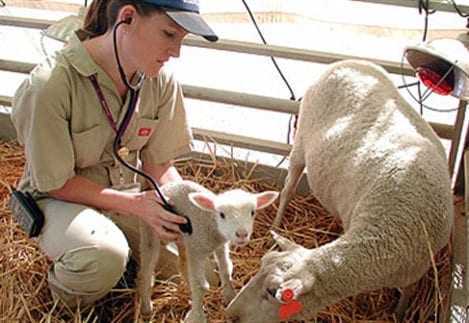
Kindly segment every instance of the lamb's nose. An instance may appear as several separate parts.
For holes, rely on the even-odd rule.
[[[235,234],[237,238],[244,239],[246,239],[248,236],[248,232],[245,230],[237,230]]]

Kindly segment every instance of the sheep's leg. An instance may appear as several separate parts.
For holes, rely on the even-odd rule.
[[[284,188],[282,190],[280,196],[280,201],[278,210],[272,226],[278,226],[281,222],[284,213],[289,203],[295,194],[296,190],[302,174],[305,167],[304,163],[299,164],[291,162],[285,182]]]
[[[221,246],[215,250],[215,254],[218,265],[220,277],[222,285],[223,291],[223,296],[225,304],[228,304],[235,296],[235,291],[232,285],[231,279],[233,270],[233,265],[229,255],[229,246],[230,245],[226,244]]]
[[[203,308],[203,301],[204,293],[209,287],[205,277],[205,265],[207,257],[206,255],[198,255],[198,257],[193,257],[194,252],[192,254],[189,250],[188,255],[193,255],[188,257],[188,276],[191,293],[192,303],[192,308],[187,314],[184,320],[185,323],[205,323],[206,319]]]
[[[183,242],[182,242],[175,244],[177,245],[178,253],[178,269],[187,285],[189,286],[190,281],[189,280],[188,275],[188,271],[187,256],[186,249]]]
[[[140,259],[139,270],[137,280],[137,294],[140,300],[140,312],[143,322],[149,322],[151,318],[153,306],[151,300],[153,281],[153,274],[158,261],[160,244],[158,240],[153,237],[153,234],[149,226],[144,223],[141,220],[139,224],[140,240],[139,253]]]
[[[397,305],[395,311],[396,316],[398,320],[398,322],[403,322],[405,317],[406,312],[410,304],[410,300],[414,297],[417,289],[417,283],[416,283],[400,289],[399,290],[401,294]]]

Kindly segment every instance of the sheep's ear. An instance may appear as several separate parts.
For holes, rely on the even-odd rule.
[[[276,199],[278,197],[279,193],[275,191],[266,191],[266,192],[255,194],[256,199],[257,201],[256,206],[256,210],[262,209],[268,206],[273,203]]]
[[[214,197],[213,195],[199,192],[193,192],[188,195],[189,199],[193,204],[201,209],[208,211],[213,211],[215,210],[214,201]]]
[[[280,248],[283,251],[289,250],[293,250],[302,247],[295,242],[281,236],[275,232],[271,230],[270,232],[275,242]]]

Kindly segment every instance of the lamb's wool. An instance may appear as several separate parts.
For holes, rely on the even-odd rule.
[[[220,278],[223,288],[223,295],[226,303],[234,299],[235,293],[231,281],[231,276],[233,267],[229,254],[228,242],[247,242],[252,233],[255,211],[271,204],[277,198],[278,192],[251,193],[240,190],[233,190],[216,195],[198,184],[190,181],[177,181],[166,184],[161,188],[163,193],[175,208],[178,214],[186,216],[191,222],[193,234],[183,236],[183,244],[180,253],[180,269],[188,281],[191,290],[192,308],[185,318],[185,323],[202,323],[206,321],[202,303],[205,290],[209,287],[205,275],[206,263],[211,255],[215,255],[218,264]],[[149,303],[149,295],[145,292],[148,288],[155,264],[153,260],[145,259],[145,255],[156,255],[154,248],[159,248],[159,243],[149,243],[148,232],[142,232],[142,249],[142,264],[144,260],[146,265],[142,267],[139,276],[139,281],[146,282],[139,285],[143,305]],[[196,196],[201,197],[207,204],[200,203]],[[146,312],[151,311],[151,307],[147,306]]]
[[[341,217],[346,232],[333,242],[312,250],[295,246],[287,253],[267,255],[258,277],[250,283],[230,306],[231,314],[240,316],[243,322],[262,322],[279,320],[262,300],[262,277],[274,262],[283,261],[294,264],[288,278],[299,278],[304,286],[301,297],[306,313],[311,315],[326,306],[352,295],[384,287],[405,287],[419,280],[431,265],[431,257],[448,242],[452,222],[453,210],[447,163],[443,146],[431,128],[401,96],[384,70],[379,66],[363,61],[344,61],[331,65],[317,82],[305,94],[300,110],[299,125],[290,159],[289,173],[281,197],[276,223],[280,222],[288,202],[294,194],[295,186],[305,167],[310,190],[330,212]]]

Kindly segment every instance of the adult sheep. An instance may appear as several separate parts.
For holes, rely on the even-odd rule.
[[[274,234],[275,238],[283,251],[273,251],[264,256],[260,271],[241,291],[228,307],[228,316],[240,318],[240,322],[279,322],[280,298],[284,290],[291,289],[304,307],[294,318],[314,315],[326,306],[353,295],[385,287],[403,288],[404,293],[397,310],[401,317],[412,286],[430,269],[432,256],[447,244],[453,220],[453,204],[445,152],[441,142],[431,128],[401,96],[386,72],[380,66],[364,61],[350,60],[332,64],[306,93],[300,108],[299,122],[285,186],[281,193],[280,204],[275,223],[279,224],[305,167],[311,191],[328,211],[339,216],[343,224],[345,233],[334,241],[314,249],[307,249]]]

